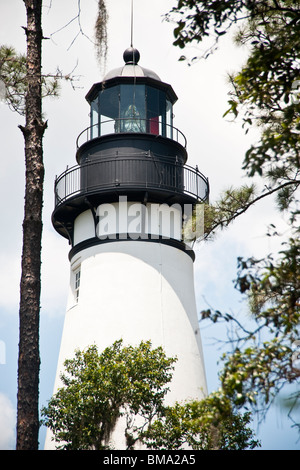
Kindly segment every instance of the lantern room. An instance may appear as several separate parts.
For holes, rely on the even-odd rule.
[[[91,139],[114,133],[148,133],[173,138],[172,109],[177,97],[170,85],[163,83],[155,73],[138,65],[139,53],[135,48],[130,48],[125,51],[123,56],[125,65],[119,69],[115,69],[106,75],[101,83],[94,84],[86,97],[90,105],[90,135]]]

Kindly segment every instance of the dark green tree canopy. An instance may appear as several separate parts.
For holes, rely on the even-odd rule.
[[[253,128],[260,130],[260,137],[257,142],[252,144],[244,156],[242,167],[252,183],[239,188],[229,188],[215,201],[205,207],[205,238],[222,228],[226,227],[264,197],[275,195],[276,206],[284,215],[288,225],[280,252],[271,254],[263,259],[257,259],[253,256],[248,259],[239,258],[236,287],[247,300],[251,314],[251,326],[238,320],[234,315],[210,309],[201,311],[203,320],[208,318],[214,322],[224,321],[235,334],[231,338],[232,350],[224,355],[220,381],[224,393],[238,407],[249,406],[264,412],[287,383],[298,383],[300,371],[293,360],[299,335],[300,296],[299,243],[300,125],[300,0],[220,1],[180,0],[167,16],[168,21],[175,21],[174,44],[182,49],[193,43],[208,43],[204,59],[213,53],[224,35],[231,31],[237,46],[243,45],[248,52],[248,57],[241,69],[230,75],[229,108],[224,112],[224,116],[231,115],[235,121],[239,121],[246,133]],[[267,235],[279,237],[276,227],[272,224]],[[295,410],[300,397],[298,392],[292,397]],[[297,417],[295,424],[300,430],[299,421]]]
[[[118,419],[122,417],[126,422],[124,439],[129,449],[139,439],[141,431],[156,416],[163,411],[163,400],[168,390],[167,384],[171,381],[173,366],[176,358],[167,358],[162,348],[151,349],[151,342],[141,342],[138,347],[124,346],[121,340],[106,348],[100,355],[96,346],[91,346],[84,351],[77,351],[74,358],[65,361],[65,372],[62,376],[62,386],[50,400],[48,406],[41,411],[46,418],[45,423],[53,432],[57,443],[62,442],[61,448],[72,450],[89,449],[102,450],[110,447],[110,439]],[[141,417],[141,423],[136,423],[136,417]]]
[[[46,425],[52,430],[58,448],[70,450],[101,450],[110,449],[112,445],[111,437],[119,418],[125,423],[124,443],[128,449],[134,449],[134,445],[138,441],[148,448],[157,449],[184,449],[187,444],[190,449],[208,450],[217,449],[238,450],[257,447],[260,443],[253,439],[253,432],[248,426],[251,414],[239,414],[232,406],[229,399],[220,392],[211,394],[203,400],[184,403],[176,403],[172,406],[166,406],[164,401],[172,375],[175,358],[168,358],[161,347],[151,349],[151,342],[141,342],[138,347],[126,346],[119,340],[99,354],[96,346],[89,347],[84,351],[76,351],[75,358],[65,361],[65,372],[62,376],[62,386],[50,400],[47,407],[42,410]]]

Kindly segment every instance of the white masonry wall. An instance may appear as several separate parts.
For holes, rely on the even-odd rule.
[[[167,398],[168,403],[190,399],[201,399],[207,394],[201,342],[195,301],[193,261],[186,252],[174,247],[155,241],[124,240],[105,243],[82,250],[70,260],[70,284],[67,309],[63,333],[55,386],[55,391],[59,385],[59,376],[65,359],[74,357],[75,348],[81,349],[96,343],[100,351],[122,337],[125,344],[138,345],[141,340],[151,340],[153,347],[162,346],[168,356],[175,356],[179,359],[176,363],[170,392]],[[77,243],[94,236],[95,228],[91,212],[87,211],[79,216],[75,224],[75,239]],[[78,300],[76,299],[75,282],[75,274],[80,268],[80,284]],[[47,436],[45,448],[54,448]],[[122,448],[122,444],[116,441],[116,448]]]

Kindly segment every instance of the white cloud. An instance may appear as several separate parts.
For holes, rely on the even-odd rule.
[[[0,450],[13,450],[15,445],[15,430],[16,416],[16,412],[11,402],[7,396],[1,393],[0,394]]]

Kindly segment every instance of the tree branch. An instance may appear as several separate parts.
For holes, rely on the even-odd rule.
[[[264,198],[271,195],[280,190],[288,186],[294,185],[297,186],[300,184],[300,180],[289,181],[284,183],[280,185],[275,188],[269,190],[265,193],[258,196],[243,206],[243,207],[236,211],[226,211],[229,212],[234,212],[228,217],[226,217],[221,220],[216,222],[214,226],[205,234],[204,239],[207,239],[210,234],[219,226],[225,225],[228,226],[231,222],[244,213],[253,205]]]

